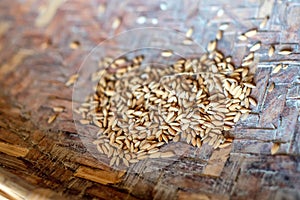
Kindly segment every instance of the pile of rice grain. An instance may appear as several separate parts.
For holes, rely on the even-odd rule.
[[[207,47],[208,52],[199,58],[189,59],[181,59],[172,65],[161,68],[154,66],[141,67],[144,56],[138,56],[133,59],[121,58],[114,60],[106,57],[101,63],[102,70],[93,74],[92,80],[99,82],[95,88],[95,93],[88,98],[87,102],[83,103],[80,108],[76,110],[83,118],[80,122],[84,124],[93,124],[99,127],[97,138],[94,142],[100,153],[105,153],[110,159],[110,165],[118,166],[122,163],[127,166],[147,158],[159,158],[175,156],[172,151],[163,152],[159,149],[169,142],[185,141],[189,144],[199,147],[206,142],[216,148],[223,148],[231,144],[231,138],[225,139],[224,134],[232,128],[242,117],[246,118],[251,110],[250,105],[256,106],[256,100],[250,96],[252,88],[256,87],[253,81],[253,75],[249,74],[249,66],[253,64],[254,52],[260,48],[260,42],[250,48],[250,53],[244,59],[240,67],[234,66],[231,57],[225,57],[217,48],[217,43],[222,35],[219,31],[216,40],[211,41]],[[161,56],[166,56],[164,51]],[[245,37],[250,34],[244,34]]]

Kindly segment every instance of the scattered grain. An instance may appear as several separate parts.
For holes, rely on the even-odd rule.
[[[274,143],[271,149],[271,154],[273,155],[277,153],[280,147],[280,143]]]
[[[261,41],[257,42],[251,46],[249,50],[252,52],[254,52],[260,49],[261,47],[261,42],[259,42]]]
[[[193,44],[193,40],[189,39],[191,38],[187,38],[183,40],[183,44],[186,45],[192,45]]]
[[[232,145],[232,143],[230,142],[226,142],[224,143],[219,145],[219,148],[222,148],[220,149],[225,148]]]
[[[187,32],[186,33],[186,37],[189,38],[192,36],[193,32],[193,28],[189,28]]]
[[[78,49],[80,46],[80,42],[78,41],[74,41],[70,43],[69,47],[72,49]]]
[[[281,62],[280,64],[278,64],[273,68],[272,73],[274,73],[274,74],[279,72],[282,68],[282,67],[283,66]]]
[[[275,87],[275,83],[273,82],[269,85],[268,92],[272,92]]]
[[[268,52],[268,56],[271,57],[274,55],[275,50],[275,46],[273,45],[272,44],[269,48]]]
[[[214,41],[210,41],[207,47],[207,50],[210,52],[214,51],[216,48],[217,44],[217,40],[212,40]]]
[[[121,19],[119,18],[115,18],[112,23],[112,29],[116,29],[120,26],[121,22]]]
[[[219,26],[219,30],[225,31],[229,26],[229,23],[223,23]]]
[[[259,26],[261,29],[266,27],[267,23],[269,19],[269,16],[266,16],[262,21]]]
[[[167,51],[162,51],[161,56],[164,57],[169,57],[173,55],[173,52],[170,50],[165,50]]]
[[[282,68],[283,70],[284,68],[284,70],[288,68],[289,65],[288,64],[284,64]]]
[[[219,30],[216,35],[216,39],[219,40],[221,40],[223,36],[223,31],[221,30]]]
[[[65,107],[61,106],[55,106],[54,108],[53,106],[53,111],[59,113],[64,111],[65,109]]]
[[[243,35],[239,35],[238,38],[238,39],[242,41],[246,41],[248,39],[245,35],[241,34]]]
[[[288,55],[292,53],[292,49],[282,49],[277,53],[280,55]]]
[[[75,75],[70,76],[69,80],[65,83],[66,86],[70,86],[74,84],[78,78],[79,75],[77,74],[73,74]]]
[[[57,114],[53,114],[55,115],[52,115],[49,117],[47,123],[48,121],[48,125],[49,124],[53,123],[56,118],[57,118]]]
[[[244,35],[249,38],[250,37],[252,37],[256,35],[258,31],[257,32],[257,28],[254,28],[249,30],[242,35]]]

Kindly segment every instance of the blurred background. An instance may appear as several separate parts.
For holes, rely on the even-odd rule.
[[[300,199],[300,117],[299,113],[300,97],[300,59],[299,52],[300,32],[300,0],[285,1],[281,0],[227,0],[206,1],[202,0],[152,1],[142,1],[126,0],[122,1],[82,0],[0,0],[0,199],[171,199],[277,199]],[[152,166],[149,161],[124,171],[116,171],[101,163],[88,152],[75,127],[72,112],[72,86],[65,86],[70,77],[77,73],[87,55],[100,43],[118,34],[135,28],[152,27],[167,28],[184,35],[192,28],[191,38],[202,47],[206,47],[209,41],[214,39],[220,25],[225,23],[230,23],[218,48],[227,56],[231,55],[235,64],[239,64],[248,51],[248,45],[258,40],[262,41],[262,48],[257,54],[255,73],[255,80],[257,87],[252,93],[259,103],[247,120],[238,123],[232,132],[235,138],[232,145],[222,150],[214,150],[209,146],[204,146],[198,149],[182,143],[183,154],[175,160],[160,161],[150,171],[144,170]],[[113,56],[117,52],[126,52],[130,50],[130,42],[140,44],[150,39],[132,35],[127,42],[120,40],[106,46],[107,53]],[[268,49],[271,44],[278,49],[290,46],[294,52],[288,56],[278,55],[268,58]],[[244,42],[237,39],[240,34],[254,27],[259,27],[259,33],[249,42]],[[181,45],[171,37],[163,38],[158,44],[170,49],[174,45]],[[272,73],[272,67],[279,63],[287,64],[287,68],[277,73]],[[53,111],[54,106],[62,106],[64,111],[58,114]],[[278,151],[272,155],[271,150],[274,145],[280,146]],[[271,92],[267,91],[274,82],[275,86]]]

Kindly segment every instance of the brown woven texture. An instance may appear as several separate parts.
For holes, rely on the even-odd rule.
[[[300,199],[300,117],[299,113],[300,99],[300,60],[299,51],[300,1],[253,0],[179,1],[142,1],[126,0],[122,1],[80,0],[41,0],[37,1],[31,0],[20,1],[0,0],[0,180],[0,195],[13,199],[13,193],[17,194],[26,199],[40,198],[101,199],[243,199]],[[206,145],[198,149],[182,143],[184,154],[166,167],[163,159],[154,166],[164,165],[156,170],[148,161],[126,171],[116,171],[101,163],[91,155],[83,144],[74,125],[72,114],[72,87],[64,86],[70,76],[78,70],[85,57],[97,44],[114,35],[133,28],[152,27],[165,27],[185,33],[190,27],[194,28],[193,39],[204,46],[214,38],[220,24],[229,21],[230,26],[224,35],[224,40],[220,44],[221,50],[227,55],[232,55],[235,63],[239,64],[247,51],[247,44],[236,39],[238,34],[259,25],[267,14],[270,18],[265,28],[261,29],[254,39],[262,41],[262,48],[257,54],[259,59],[255,75],[256,88],[251,93],[259,103],[246,121],[239,122],[232,131],[234,138],[233,145],[221,150],[215,150]],[[274,44],[277,50],[287,46],[295,49],[291,55],[284,56],[276,54],[270,58],[266,55],[270,44]],[[66,108],[51,125],[46,122],[53,113],[52,106],[62,106]],[[281,62],[288,64],[288,68],[275,74],[272,73],[272,67]],[[271,155],[271,149],[275,142],[281,146],[275,155]],[[129,48],[115,43],[116,51]],[[120,27],[111,27],[116,19],[120,19]],[[273,81],[276,85],[272,92],[266,91]],[[2,186],[8,186],[15,191],[9,194]],[[167,46],[177,42],[170,39],[164,43]],[[147,18],[143,24],[138,23],[141,16]],[[72,42],[80,45],[76,48],[72,48]],[[33,196],[28,195],[27,191],[31,191]],[[13,181],[16,185],[9,186]],[[151,172],[145,169],[151,167]]]

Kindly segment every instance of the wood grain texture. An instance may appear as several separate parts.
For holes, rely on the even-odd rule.
[[[24,148],[14,145],[1,142],[0,143],[0,152],[3,153],[7,154],[11,156],[21,157],[25,157],[29,151],[28,149]]]
[[[106,185],[107,184],[114,184],[118,183],[122,180],[122,176],[125,174],[125,170],[124,172],[117,172],[100,170],[96,170],[86,167],[80,166],[76,171],[74,174],[75,177],[78,177],[89,180]]]
[[[210,1],[151,1],[143,2],[131,0],[119,1],[90,0],[86,1],[77,0],[67,1],[58,0],[22,1],[0,0],[0,144],[6,144],[27,149],[20,157],[0,151],[0,166],[13,173],[35,187],[48,189],[76,199],[253,199],[281,199],[285,196],[291,199],[299,199],[300,193],[300,116],[299,112],[300,100],[300,73],[299,28],[300,5],[298,1],[264,0],[228,1],[224,0]],[[152,27],[167,27],[185,33],[193,26],[192,39],[204,46],[214,38],[220,24],[226,22],[230,24],[218,46],[227,55],[232,55],[234,63],[239,64],[248,51],[247,43],[236,39],[239,34],[258,26],[268,14],[270,18],[269,22],[251,39],[251,45],[257,40],[262,40],[261,50],[257,52],[257,67],[250,70],[255,73],[256,88],[251,94],[257,99],[258,105],[246,120],[239,122],[231,134],[235,138],[227,159],[222,158],[220,164],[212,162],[218,155],[211,147],[204,145],[200,150],[185,144],[180,144],[180,156],[173,159],[146,161],[129,169],[123,176],[110,176],[111,169],[91,154],[83,143],[82,138],[75,127],[72,114],[72,87],[64,86],[70,76],[76,73],[88,53],[99,43],[114,35],[133,28]],[[131,49],[120,42],[106,48],[110,54]],[[62,106],[66,109],[59,114],[53,123],[47,124],[48,117],[54,114],[53,106]],[[274,74],[271,69],[279,63],[288,64],[288,68]],[[278,49],[291,47],[295,50],[289,55],[277,55]],[[171,38],[159,41],[168,47],[179,43]],[[276,51],[272,57],[267,56],[270,44],[275,44]],[[278,151],[273,156],[270,151],[274,143],[280,144]],[[145,39],[131,37],[127,40],[133,43],[142,43]],[[276,87],[268,93],[268,86],[274,82]],[[145,17],[144,23],[138,23],[140,17]],[[208,167],[212,164],[219,167],[214,170]],[[103,172],[108,172],[106,180]],[[87,174],[84,169],[89,169]],[[119,24],[115,20],[120,19]]]
[[[19,177],[8,172],[1,168],[0,169],[0,197],[3,197],[10,200],[30,199],[34,200],[35,199],[43,200],[54,199],[67,199],[67,198],[52,191],[52,190],[44,188],[39,188],[29,184],[25,181],[23,180]]]

